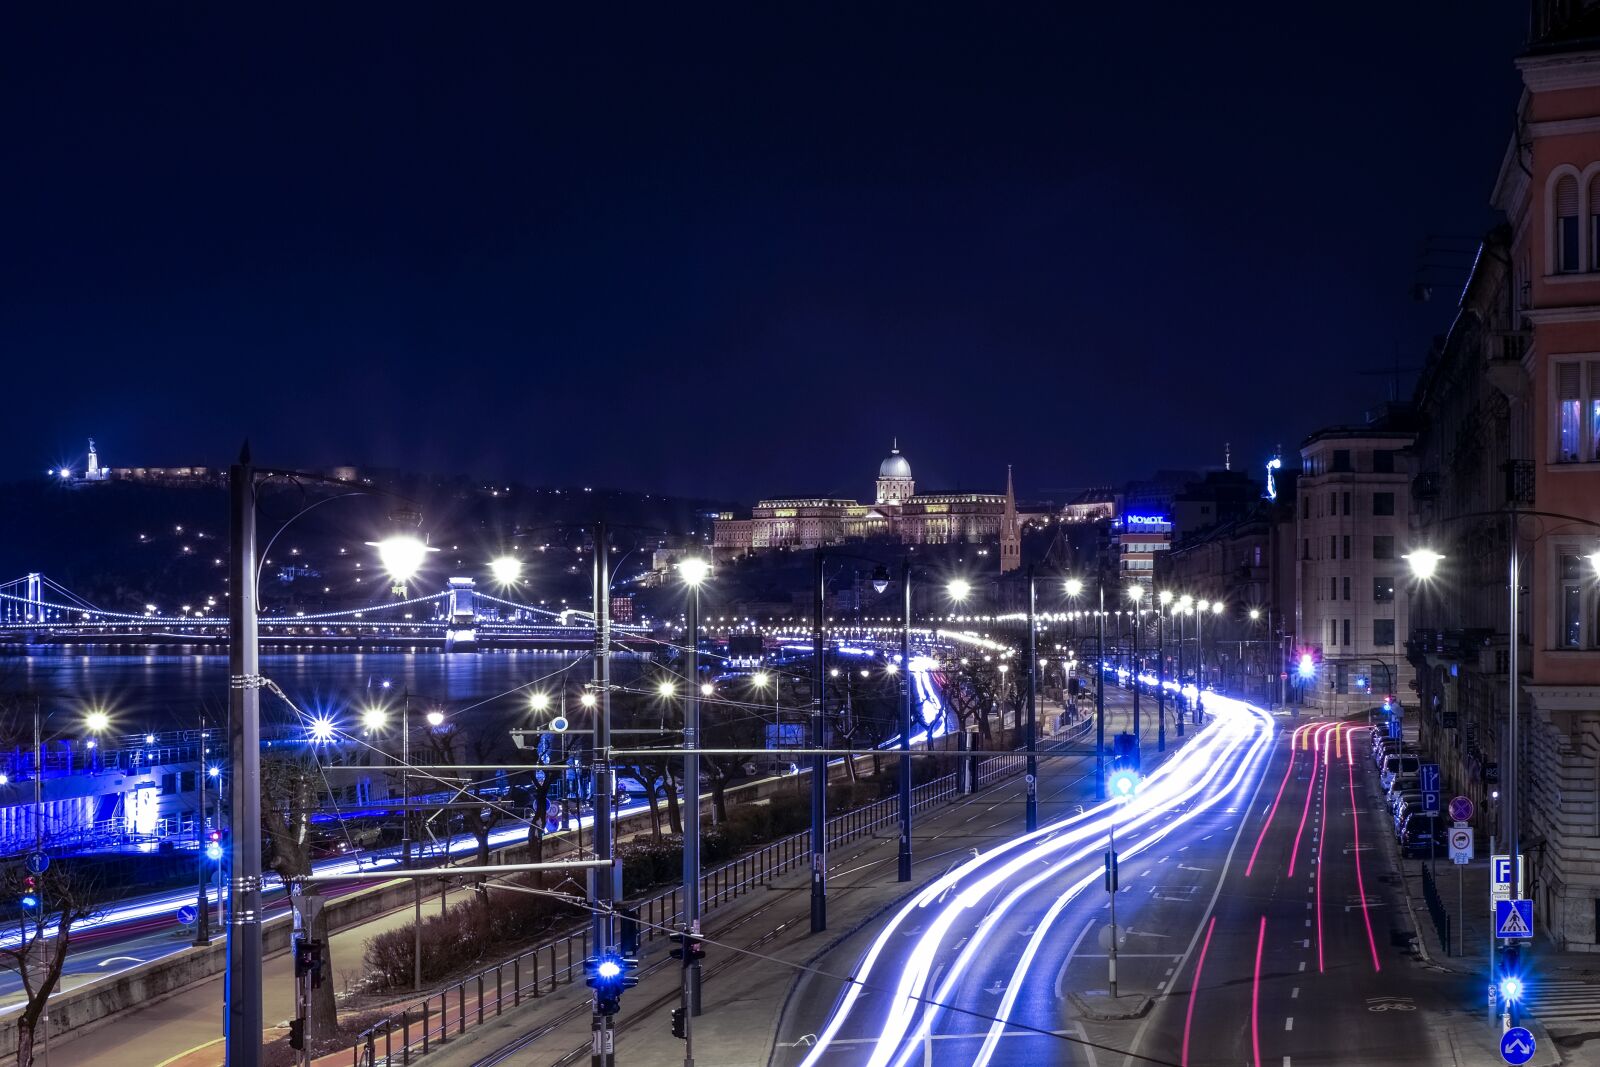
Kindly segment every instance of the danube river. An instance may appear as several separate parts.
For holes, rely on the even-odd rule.
[[[407,692],[416,706],[437,706],[474,727],[526,724],[529,694],[542,690],[557,698],[564,689],[572,701],[592,674],[592,659],[587,653],[501,651],[473,653],[311,653],[262,655],[261,670],[307,713],[352,721],[367,702],[388,697],[391,704]],[[76,649],[66,651],[47,649],[28,655],[0,654],[0,692],[10,697],[37,695],[52,714],[54,728],[75,711],[99,708],[111,713],[114,731],[132,733],[194,728],[203,718],[217,728],[226,721],[228,664],[226,655],[175,648],[134,655],[123,649]],[[621,685],[637,675],[645,660],[632,654],[613,656],[613,679]],[[263,720],[269,723],[294,721],[293,713],[274,695],[262,693]]]

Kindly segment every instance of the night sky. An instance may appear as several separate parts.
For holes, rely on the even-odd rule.
[[[742,498],[785,492],[869,493],[878,462],[897,433],[924,488],[997,488],[1011,462],[1023,492],[1139,477],[1158,467],[1219,464],[1226,439],[1240,465],[1387,398],[1389,380],[1356,372],[1421,362],[1430,336],[1447,327],[1461,276],[1439,271],[1435,300],[1419,305],[1408,294],[1426,233],[1475,236],[1495,221],[1486,202],[1515,114],[1523,5],[1485,0],[1295,4],[1235,3],[581,5],[84,5],[12,5],[0,26],[0,213],[0,335],[6,402],[0,425],[0,477],[25,477],[81,455],[92,433],[110,464],[225,463],[244,436],[274,466],[359,462],[561,485],[596,484]]]

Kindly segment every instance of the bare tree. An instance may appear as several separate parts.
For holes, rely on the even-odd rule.
[[[0,859],[0,891],[8,901],[17,901],[19,909],[17,941],[0,949],[0,967],[19,973],[26,1000],[18,1019],[17,1067],[32,1067],[36,1034],[48,1001],[57,986],[70,948],[75,926],[100,913],[108,898],[97,868],[74,859],[57,859],[40,875],[31,875],[26,865],[26,853]]]
[[[315,764],[309,760],[275,754],[261,760],[263,834],[266,838],[269,865],[286,884],[312,873],[311,816],[318,810],[319,798],[327,788]],[[313,988],[307,1036],[310,1041],[325,1041],[337,1034],[337,1009],[331,963],[331,943],[324,910],[316,909],[308,934],[321,945],[323,983]]]

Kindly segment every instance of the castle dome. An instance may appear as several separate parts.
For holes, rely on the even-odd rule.
[[[896,441],[890,455],[881,462],[878,474],[878,478],[912,478],[912,471],[909,463],[898,449]]]

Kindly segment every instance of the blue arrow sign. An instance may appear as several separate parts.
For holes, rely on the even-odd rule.
[[[1421,764],[1419,769],[1420,791],[1424,793],[1437,793],[1441,791],[1440,784],[1440,769],[1438,764],[1434,763]]]
[[[186,904],[176,909],[176,917],[180,924],[187,925],[192,925],[196,920],[198,916],[196,907],[191,904]]]
[[[1531,939],[1533,935],[1533,902],[1529,900],[1501,900],[1496,902],[1495,937],[1505,939]]]
[[[29,854],[26,861],[26,866],[30,873],[37,876],[45,873],[49,866],[49,855],[37,851]]]
[[[1536,1049],[1536,1041],[1531,1032],[1524,1027],[1513,1027],[1503,1034],[1500,1046],[1501,1055],[1507,1064],[1520,1065],[1527,1063],[1532,1057]]]

